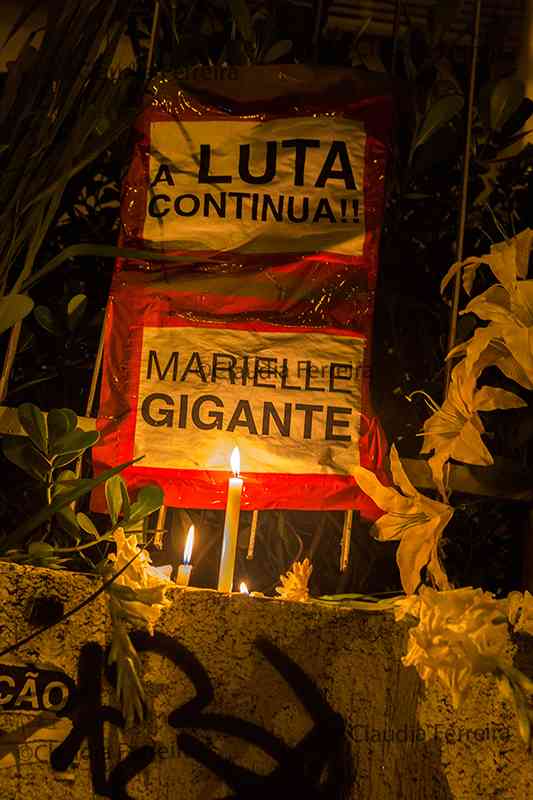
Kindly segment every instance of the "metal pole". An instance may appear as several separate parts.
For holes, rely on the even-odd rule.
[[[98,348],[91,378],[91,382],[85,412],[85,417],[91,417],[96,393],[96,388],[102,363],[103,356],[104,334],[106,321],[105,316],[103,321],[99,339]]]
[[[346,510],[344,517],[344,522],[341,545],[340,571],[344,572],[347,568],[349,561],[353,520],[353,510]]]
[[[471,66],[470,70],[466,133],[463,170],[458,234],[456,252],[456,261],[462,261],[463,257],[468,195],[468,183],[469,177],[471,144],[476,72],[479,46],[481,10],[481,0],[476,0]],[[456,340],[461,284],[462,270],[459,270],[455,277],[454,289],[450,319],[450,326],[447,353],[453,348]],[[447,361],[445,376],[445,395],[448,389],[451,377],[452,365],[451,361]]]
[[[149,79],[152,69],[155,51],[155,43],[159,27],[160,15],[160,4],[159,0],[156,0],[154,10],[149,48],[146,67],[145,80]]]
[[[162,540],[167,514],[167,507],[163,504],[159,509],[157,517],[156,526],[156,530],[154,536],[154,546],[158,549],[162,549]]]
[[[256,537],[258,521],[258,510],[254,510],[252,513],[251,527],[247,555],[247,560],[253,559],[255,546]]]
[[[318,64],[319,38],[320,40],[320,27],[322,16],[323,4],[323,0],[317,0],[316,12],[314,24],[313,43],[313,63]]]

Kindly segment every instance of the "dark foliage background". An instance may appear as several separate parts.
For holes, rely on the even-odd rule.
[[[427,415],[423,401],[405,397],[420,388],[440,402],[442,398],[449,309],[439,296],[439,282],[455,258],[466,110],[445,121],[423,146],[411,153],[416,121],[436,98],[452,93],[466,95],[469,51],[462,43],[447,43],[434,36],[428,23],[427,30],[411,30],[395,42],[385,39],[375,48],[384,71],[394,74],[402,84],[403,105],[398,116],[395,159],[389,178],[389,198],[382,242],[381,270],[376,299],[373,383],[374,404],[390,441],[397,441],[402,456],[417,457],[421,441],[417,436]],[[86,258],[71,261],[31,290],[37,306],[25,323],[6,402],[12,406],[29,400],[44,409],[70,407],[83,416],[113,265],[112,259]],[[240,64],[258,60],[305,61],[317,56],[319,64],[361,65],[359,36],[331,32],[313,45],[314,11],[279,2],[249,3],[251,18],[243,16],[242,3],[211,0],[206,3],[162,3],[161,27],[156,49],[156,67],[163,69],[212,63]],[[310,556],[315,566],[311,587],[313,593],[392,591],[400,588],[393,546],[373,541],[364,521],[354,521],[350,567],[342,576],[338,570],[343,513],[261,512],[255,559],[245,560],[251,514],[242,514],[237,576],[255,590],[270,592],[295,558]],[[493,32],[481,46],[465,254],[487,253],[490,244],[532,225],[533,149],[530,145],[496,169],[489,159],[500,153],[531,111],[524,99],[502,130],[487,131],[483,123],[483,89],[511,73],[513,66]],[[460,585],[477,585],[503,594],[521,585],[522,532],[525,528],[525,510],[520,504],[465,496],[446,533],[442,555],[451,580]],[[44,263],[68,245],[83,242],[110,244],[117,242],[120,181],[127,164],[129,141],[127,131],[69,183],[39,259]],[[157,564],[180,559],[187,527],[193,521],[200,532],[193,581],[198,586],[215,586],[222,529],[223,513],[174,510],[167,517],[168,532],[163,551],[152,554]],[[532,417],[529,409],[487,421],[491,450],[529,469]],[[38,504],[30,478],[3,459],[0,493],[0,528],[9,529]],[[136,58],[136,69],[130,72],[129,102],[141,96],[152,20],[147,3],[132,4],[125,27]],[[66,314],[70,298],[84,294],[87,302],[75,326]],[[459,339],[468,337],[474,321],[461,317]]]

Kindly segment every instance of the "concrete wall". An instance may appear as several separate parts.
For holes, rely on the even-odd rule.
[[[533,762],[519,738],[512,709],[500,701],[491,679],[479,680],[461,713],[452,712],[447,695],[437,687],[425,691],[413,670],[401,666],[407,629],[389,616],[315,604],[301,604],[191,589],[177,591],[153,638],[141,633],[135,636],[143,663],[149,710],[148,723],[124,733],[107,677],[98,678],[109,628],[103,597],[66,621],[0,660],[0,800],[91,798],[99,796],[140,800],[207,800],[229,797],[253,800],[279,798],[385,800],[467,800],[497,798],[525,800],[533,793]],[[99,584],[87,577],[0,564],[0,650],[36,629],[40,616],[71,608]],[[47,606],[41,598],[52,596],[53,602]],[[532,649],[521,654],[527,662]]]

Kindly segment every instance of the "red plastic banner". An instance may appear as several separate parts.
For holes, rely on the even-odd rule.
[[[375,506],[357,487],[349,471],[358,463],[381,473],[383,457],[382,435],[369,401],[369,376],[372,317],[384,199],[384,180],[391,121],[391,100],[388,91],[349,70],[318,70],[296,66],[239,68],[238,79],[177,84],[166,78],[158,80],[137,125],[138,137],[122,196],[122,245],[150,251],[152,258],[117,261],[105,322],[105,349],[99,420],[102,439],[94,451],[98,470],[141,455],[144,459],[123,473],[130,487],[156,482],[164,489],[167,506],[223,508],[225,502],[230,452],[238,445],[244,482],[242,508],[357,509],[370,518],[379,515]]]

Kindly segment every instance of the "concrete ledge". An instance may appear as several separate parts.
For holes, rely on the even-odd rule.
[[[0,659],[0,780],[2,800],[25,800],[35,795],[56,800],[106,797],[139,800],[215,800],[226,797],[254,800],[281,798],[344,800],[473,800],[493,798],[524,800],[533,793],[533,763],[518,735],[514,711],[501,701],[491,679],[478,680],[462,712],[455,714],[444,691],[421,686],[415,671],[401,666],[408,626],[395,623],[391,615],[315,603],[302,604],[201,590],[176,590],[172,605],[166,609],[153,638],[141,631],[133,635],[143,663],[149,715],[146,724],[123,732],[107,676],[100,678],[109,631],[103,598],[18,651]],[[99,584],[87,577],[0,564],[0,645],[2,649],[33,629],[27,619],[29,602],[49,593],[63,601],[67,610]],[[48,705],[61,705],[61,689],[50,690],[54,670],[72,692],[67,706],[42,718],[44,691]],[[38,675],[37,709],[29,706],[33,695],[13,670],[18,667]],[[21,703],[4,699],[14,692],[8,679],[16,680]],[[520,657],[531,660],[533,650],[529,644]]]

